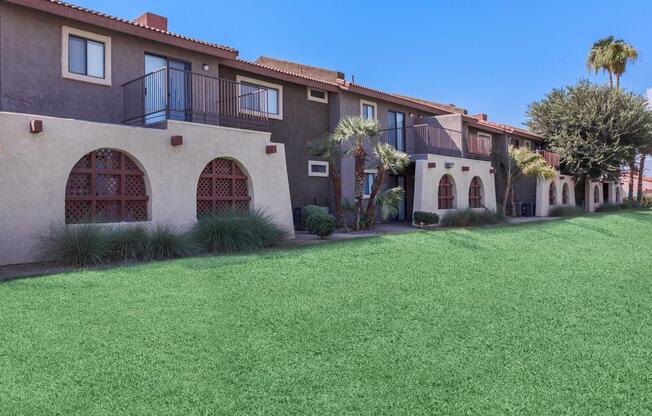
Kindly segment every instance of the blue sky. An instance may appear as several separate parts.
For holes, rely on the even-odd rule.
[[[646,1],[476,1],[453,2],[435,1],[340,1],[318,2],[281,1],[149,0],[129,1],[71,0],[77,4],[126,18],[134,18],[142,12],[149,11],[167,16],[171,31],[234,47],[239,50],[241,58],[253,60],[260,54],[343,71],[349,79],[352,74],[358,83],[385,90],[458,105],[468,109],[470,113],[486,112],[491,120],[520,126],[525,120],[527,104],[540,98],[552,88],[570,84],[584,76],[599,82],[606,82],[605,76],[589,75],[585,68],[585,58],[591,43],[601,37],[614,34],[639,48],[640,60],[629,68],[622,81],[623,87],[644,94],[652,85],[652,37],[649,29],[652,22],[652,2]]]

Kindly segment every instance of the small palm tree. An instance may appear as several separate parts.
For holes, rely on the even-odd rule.
[[[546,179],[551,179],[555,177],[555,169],[547,163],[543,157],[538,153],[533,152],[526,148],[517,148],[510,146],[507,154],[498,154],[501,171],[506,182],[506,187],[503,202],[503,214],[507,216],[507,203],[511,194],[512,202],[512,216],[516,216],[514,184],[521,178],[526,177]]]
[[[398,187],[390,188],[378,194],[375,198],[377,207],[380,207],[381,216],[384,221],[399,214],[400,210],[399,205],[404,198],[405,194],[405,190],[400,186]]]
[[[364,180],[364,172],[367,155],[365,146],[375,144],[380,128],[379,123],[375,120],[365,119],[358,117],[348,117],[341,120],[336,127],[334,133],[334,138],[339,142],[345,144],[346,154],[353,157],[355,161],[354,192],[356,200],[354,214],[354,230],[360,230],[360,220],[362,211]]]
[[[342,204],[342,193],[341,174],[339,169],[339,165],[342,155],[341,145],[339,141],[335,139],[333,135],[327,134],[309,141],[307,145],[308,152],[310,156],[319,160],[328,162],[329,166],[329,177],[333,185],[334,192],[336,225],[339,227],[344,225],[344,218]]]
[[[599,40],[592,45],[587,58],[587,69],[594,71],[596,74],[601,70],[609,74],[609,84],[613,89],[614,83],[613,81],[614,75],[616,80],[616,88],[619,88],[621,75],[626,71],[627,63],[635,61],[638,57],[638,51],[632,45],[625,42],[621,39],[617,40],[612,36],[610,36]]]
[[[384,184],[388,173],[397,174],[405,170],[410,165],[410,159],[409,155],[396,149],[390,144],[377,142],[373,148],[375,175],[365,215],[367,227],[373,227],[375,223],[375,219],[377,203],[376,197]]]

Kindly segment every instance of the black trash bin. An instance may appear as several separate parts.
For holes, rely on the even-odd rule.
[[[522,216],[527,217],[531,217],[534,215],[533,208],[533,204],[529,203],[522,203],[521,214]]]

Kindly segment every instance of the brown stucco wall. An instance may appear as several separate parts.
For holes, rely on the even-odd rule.
[[[144,60],[145,52],[166,56],[190,62],[193,71],[202,72],[202,64],[207,63],[211,68],[206,74],[216,76],[218,72],[218,58],[213,57],[104,29],[0,1],[0,42],[1,46],[0,77],[0,110],[95,121],[117,123],[122,121],[123,113],[121,84],[144,75]],[[112,47],[111,59],[112,65],[112,83],[110,87],[61,78],[61,33],[63,25],[111,37]]]
[[[308,176],[308,162],[310,158],[305,145],[312,139],[318,137],[330,131],[330,103],[334,101],[337,94],[329,93],[329,104],[321,103],[308,100],[306,86],[271,78],[229,67],[227,63],[220,66],[220,77],[224,79],[235,80],[238,75],[276,84],[283,85],[283,120],[270,119],[269,124],[273,141],[285,144],[291,197],[293,208],[300,208],[308,204],[326,205],[331,203],[329,178]]]

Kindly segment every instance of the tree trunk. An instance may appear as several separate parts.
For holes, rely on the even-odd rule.
[[[620,74],[618,73],[615,74],[616,82],[616,89],[619,89]]]
[[[339,171],[335,165],[331,163],[330,170],[330,175],[333,186],[334,192],[335,205],[335,209],[336,227],[344,227],[344,217],[342,205],[341,201],[342,199],[342,189],[341,176]]]
[[[358,146],[355,153],[355,168],[354,189],[356,202],[354,214],[354,230],[356,231],[360,229],[360,221],[362,209],[363,197],[363,192],[365,175],[364,170],[366,158],[366,152],[362,146]]]
[[[511,194],[512,202],[511,200],[512,206],[512,217],[517,217],[516,205],[516,201],[515,192],[513,188],[513,183],[512,185]]]
[[[511,187],[511,178],[508,178],[506,184],[504,196],[503,201],[503,216],[507,216],[508,213],[507,206],[510,195]]]
[[[629,169],[629,176],[628,193],[629,199],[632,200],[634,199],[634,182],[635,160],[635,156],[632,156],[632,159],[630,160]]]
[[[643,191],[643,183],[644,173],[646,154],[643,150],[640,155],[638,171],[638,177],[637,196],[637,200],[639,203],[642,201]]]
[[[611,71],[609,71],[609,82],[610,88],[613,88],[613,75]]]
[[[377,195],[379,191],[383,185],[385,180],[385,176],[386,172],[383,170],[378,170],[375,176],[374,181],[368,203],[365,216],[366,218],[366,224],[367,228],[373,228],[375,225],[376,209],[376,205],[375,200]]]

